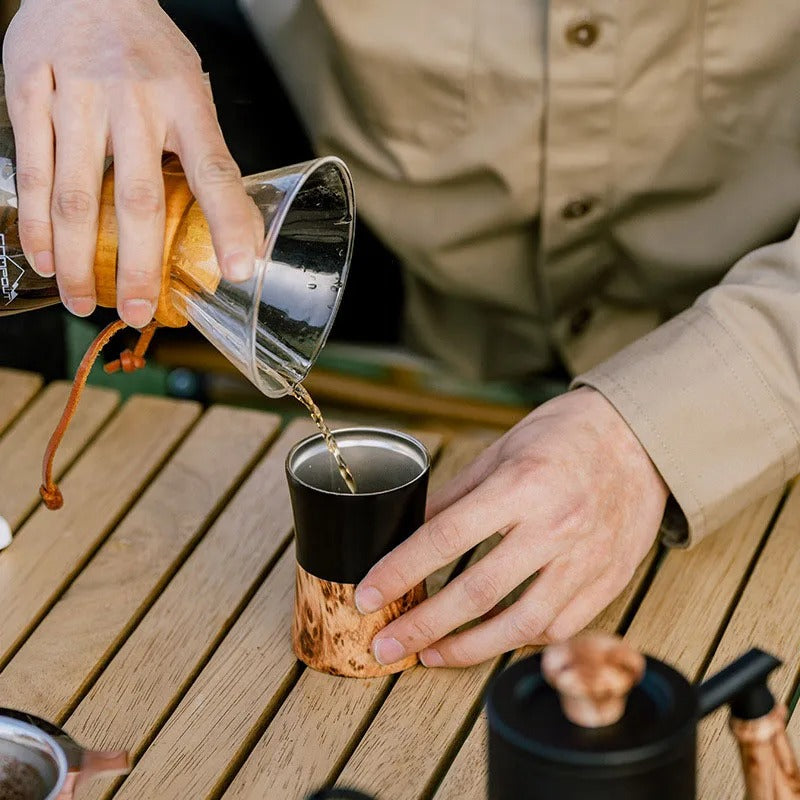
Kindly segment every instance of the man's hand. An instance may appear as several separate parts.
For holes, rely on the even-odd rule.
[[[210,223],[215,249],[223,272],[230,280],[244,280],[251,274],[261,228],[238,171],[221,135],[211,95],[197,53],[154,0],[24,0],[5,37],[3,58],[6,72],[6,96],[16,139],[20,237],[24,252],[38,273],[46,277],[56,273],[63,302],[73,313],[84,317],[95,309],[94,261],[98,224],[99,195],[106,154],[115,155],[115,198],[119,232],[118,279],[118,312],[123,320],[139,328],[151,320],[159,293],[164,233],[164,191],[160,165],[163,150],[179,154],[190,185]]]
[[[499,530],[504,539],[490,552],[435,595],[382,630],[373,641],[374,656],[382,663],[389,664],[417,651],[426,666],[467,666],[521,646],[564,639],[583,628],[624,588],[656,538],[668,494],[666,485],[629,427],[600,393],[583,387],[542,405],[490,447],[465,472],[429,500],[427,523],[374,567],[357,588],[356,601],[362,613],[375,611]],[[499,602],[536,572],[537,577],[513,605],[469,630],[449,635],[457,628],[492,611]]]

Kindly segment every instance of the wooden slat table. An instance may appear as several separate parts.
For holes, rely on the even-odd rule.
[[[359,787],[385,800],[480,800],[485,797],[485,721],[480,705],[487,684],[507,658],[460,671],[414,669],[397,677],[363,681],[334,678],[305,669],[292,655],[289,633],[295,574],[291,514],[283,469],[287,449],[314,429],[310,421],[298,420],[283,428],[278,417],[266,413],[150,397],[135,397],[121,405],[115,392],[89,388],[56,462],[67,505],[58,514],[42,509],[37,496],[41,451],[66,397],[66,384],[43,385],[38,377],[0,369],[0,511],[16,533],[12,546],[0,554],[0,705],[22,708],[61,724],[80,741],[97,748],[128,748],[136,763],[127,779],[94,780],[83,792],[83,798],[131,800],[295,800],[330,782]],[[800,592],[794,589],[800,569],[800,493],[767,497],[693,551],[652,552],[621,597],[594,622],[597,627],[621,631],[639,648],[673,663],[697,680],[755,644],[786,659],[771,685],[787,703],[793,698],[800,669]],[[700,797],[710,799],[742,797],[736,751],[726,731],[723,713],[704,721],[700,735]],[[489,440],[485,435],[423,436],[436,458],[433,483],[445,481],[478,454]],[[431,591],[441,587],[458,567],[454,564],[431,577]],[[789,730],[800,739],[800,715],[792,716]]]

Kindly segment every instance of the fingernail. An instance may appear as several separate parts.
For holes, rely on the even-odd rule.
[[[79,317],[86,317],[93,313],[96,307],[96,302],[94,297],[90,296],[80,296],[76,297],[67,298],[64,303],[70,312]]]
[[[138,328],[142,328],[152,320],[155,308],[153,302],[143,299],[134,299],[123,301],[121,316],[124,322],[133,327]]]
[[[419,653],[419,659],[423,666],[430,668],[441,667],[445,665],[445,663],[439,651],[433,648],[427,648]]]
[[[236,252],[227,256],[224,263],[224,272],[231,281],[238,282],[244,281],[252,277],[254,264],[253,258],[242,252]]]
[[[373,642],[373,653],[376,661],[380,664],[386,666],[399,661],[407,655],[404,647],[397,639],[391,638],[384,639],[375,639]]]
[[[34,254],[34,269],[41,277],[50,277],[55,274],[54,260],[52,252],[48,251],[41,251]]]
[[[355,593],[355,603],[358,611],[362,614],[369,614],[377,611],[384,607],[385,603],[381,594],[378,590],[373,587],[365,587],[363,588],[358,588]]]

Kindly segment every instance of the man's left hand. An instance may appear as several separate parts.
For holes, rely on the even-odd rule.
[[[370,613],[399,598],[439,568],[444,567],[498,531],[504,537],[498,545],[433,596],[384,628],[372,641],[376,660],[387,665],[415,652],[428,667],[472,665],[525,645],[562,640],[581,630],[624,589],[656,538],[669,492],[663,480],[630,428],[607,400],[595,390],[580,387],[539,407],[479,456],[467,470],[429,499],[426,524],[372,568],[357,588],[356,601],[362,613]],[[466,630],[453,634],[456,629],[491,612],[509,594],[534,574],[535,579],[511,606]]]

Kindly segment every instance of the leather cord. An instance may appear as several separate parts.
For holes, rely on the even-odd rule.
[[[51,510],[60,509],[63,505],[63,495],[53,479],[53,465],[57,449],[76,411],[82,393],[93,366],[101,351],[118,332],[127,327],[126,323],[118,320],[105,327],[91,344],[84,356],[76,372],[71,391],[61,418],[50,439],[44,454],[42,471],[43,479],[40,494],[47,508]],[[121,353],[119,358],[105,366],[105,371],[110,374],[120,370],[127,373],[132,372],[145,366],[144,355],[158,326],[158,322],[154,321],[141,330],[139,341],[133,351],[127,349]]]

